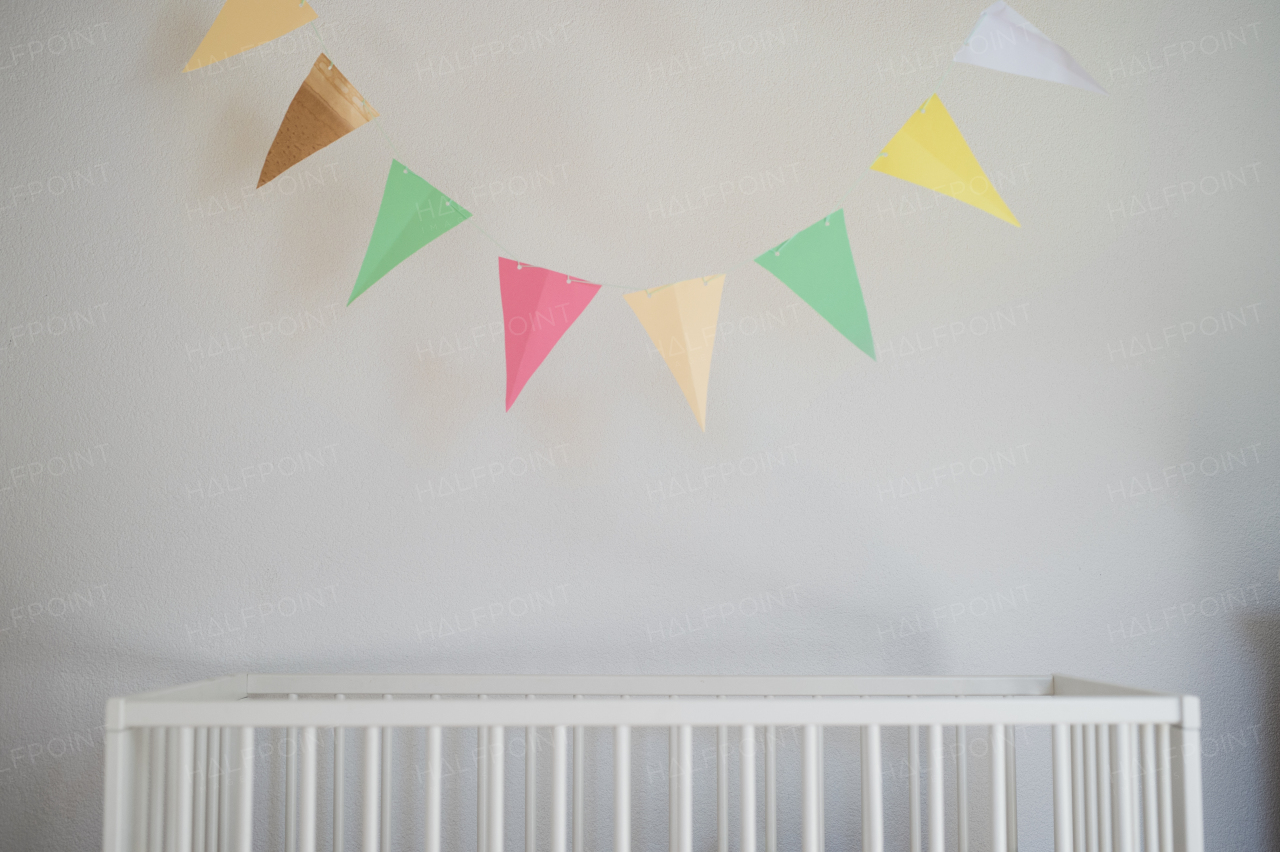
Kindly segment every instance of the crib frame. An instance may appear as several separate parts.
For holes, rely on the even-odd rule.
[[[1042,677],[805,677],[342,675],[238,675],[107,701],[103,852],[253,852],[255,728],[287,728],[285,852],[344,851],[346,729],[362,729],[361,852],[391,852],[392,729],[419,728],[426,730],[425,852],[441,852],[441,733],[444,728],[471,728],[478,735],[476,852],[506,852],[504,728],[524,727],[532,744],[538,727],[552,728],[551,852],[584,852],[586,727],[613,729],[613,852],[632,852],[631,730],[635,727],[669,727],[671,771],[669,781],[670,852],[692,852],[693,727],[717,730],[717,850],[728,852],[731,830],[738,839],[737,852],[776,852],[778,777],[776,747],[778,726],[797,726],[801,735],[801,851],[825,852],[823,729],[831,726],[860,728],[862,851],[885,852],[881,728],[896,725],[908,729],[911,852],[1018,852],[1016,726],[1050,727],[1054,847],[1057,852],[1203,852],[1199,701],[1196,696],[1160,694],[1057,675]],[[953,726],[959,746],[972,725],[988,729],[989,833],[977,844],[970,836],[968,749],[957,749],[953,836],[947,836],[943,726]],[[333,728],[334,805],[323,845],[317,841],[317,743],[320,729]],[[537,852],[538,750],[526,748],[524,852]],[[738,748],[740,827],[729,827],[729,753]],[[763,769],[764,838],[757,838],[759,769]],[[213,765],[231,766],[238,756],[243,772],[214,773]],[[763,768],[757,755],[757,729],[764,728]]]

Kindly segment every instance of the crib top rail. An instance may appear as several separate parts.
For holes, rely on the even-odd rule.
[[[344,727],[489,726],[848,725],[1163,723],[1199,728],[1198,700],[1192,696],[1165,695],[1062,676],[1040,677],[806,677],[375,675],[238,675],[108,701],[108,730],[161,726]]]
[[[1054,677],[861,677],[839,676],[679,676],[519,675],[468,675],[360,674],[319,675],[301,674],[238,674],[135,696],[133,700],[238,699],[260,695],[302,694],[325,695],[473,695],[706,696],[775,696],[1048,695],[1054,692]]]

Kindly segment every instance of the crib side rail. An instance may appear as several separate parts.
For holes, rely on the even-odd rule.
[[[900,738],[885,739],[889,728],[906,729],[911,852],[970,852],[971,825],[981,825],[986,838],[972,849],[1018,852],[1018,728],[1045,725],[1051,733],[1054,848],[1060,852],[1203,852],[1199,751],[1199,706],[1195,697],[1124,693],[1094,694],[1081,681],[1060,694],[1013,697],[635,698],[376,698],[210,699],[223,685],[134,699],[113,699],[108,710],[104,851],[113,852],[252,852],[256,732],[260,728],[285,728],[288,745],[281,789],[286,815],[283,852],[314,852],[319,847],[342,852],[343,819],[359,821],[361,852],[391,850],[393,768],[407,768],[400,750],[406,727],[426,731],[425,834],[413,847],[442,852],[442,732],[460,728],[473,732],[475,747],[476,852],[510,852],[520,827],[506,824],[504,798],[520,778],[506,744],[517,728],[524,733],[525,851],[585,852],[584,815],[593,808],[612,820],[614,852],[630,852],[634,794],[630,772],[634,728],[668,728],[670,852],[693,852],[694,730],[714,730],[717,852],[729,852],[732,833],[738,852],[778,852],[778,788],[799,786],[802,852],[826,852],[826,805],[837,811],[850,803],[827,801],[825,761],[837,757],[823,739],[829,730],[854,729],[862,801],[855,808],[863,852],[885,852],[885,774]],[[612,731],[613,790],[587,794],[587,729]],[[779,771],[780,732],[794,732],[801,772],[795,778]],[[343,761],[354,752],[359,757],[358,803],[347,799]],[[320,763],[332,768],[333,808],[317,807]],[[535,782],[550,769],[550,825],[538,825],[538,799],[549,794]],[[729,768],[736,749],[738,787],[734,796]],[[729,801],[737,805],[741,825],[730,826]],[[968,748],[975,728],[985,751]],[[946,765],[944,746],[950,740],[954,772]],[[318,835],[331,833],[333,845],[317,844]]]
[[[675,725],[710,726],[751,724],[796,725],[930,725],[1015,725],[1161,723],[1181,723],[1184,703],[1177,696],[1092,697],[1088,696],[995,698],[985,696],[961,698],[923,697],[815,698],[681,698],[497,699],[462,698],[438,701],[425,698],[409,698],[389,702],[364,696],[340,702],[330,700],[148,701],[123,704],[116,726],[142,727],[191,726],[315,727],[530,726],[574,725],[579,726],[670,726]]]

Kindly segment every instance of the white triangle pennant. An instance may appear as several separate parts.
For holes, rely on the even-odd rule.
[[[995,70],[1068,85],[1090,91],[1106,94],[1105,90],[1063,49],[1001,0],[983,12],[964,46],[955,54],[954,61]]]

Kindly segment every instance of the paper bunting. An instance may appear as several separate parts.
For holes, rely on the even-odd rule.
[[[264,162],[258,185],[262,186],[293,165],[378,116],[378,112],[371,107],[329,60],[325,54],[321,53],[290,104]]]
[[[625,293],[624,297],[640,320],[680,386],[701,427],[705,431],[707,395],[712,355],[725,276],[717,275],[688,280],[655,289]]]
[[[288,0],[226,0],[225,4],[183,71],[188,72],[222,60],[273,40],[316,19],[318,15],[309,5]]]
[[[396,266],[421,248],[471,216],[469,212],[397,161],[393,159],[372,235],[348,304]]]
[[[568,328],[576,320],[600,289],[600,285],[593,284],[556,272],[499,257],[500,285],[504,319],[507,373],[506,406],[508,412],[524,386]]]
[[[876,357],[869,321],[849,242],[842,208],[797,234],[786,242],[760,255],[755,261],[772,273],[812,307],[843,335],[872,358]]]
[[[903,179],[954,198],[983,210],[1015,226],[1020,226],[985,174],[940,100],[935,94],[913,114],[884,149],[871,168]]]
[[[1064,50],[1001,0],[984,11],[966,43],[954,56],[954,61],[995,70],[1073,86],[1085,90],[1106,94],[1104,89]]]
[[[842,208],[837,210],[755,259],[874,361],[876,349]],[[507,374],[505,407],[510,410],[536,371],[601,289],[600,285],[502,257],[498,258]],[[937,94],[932,94],[889,141],[870,168],[965,202],[1019,228],[1020,224],[985,173]],[[725,275],[721,274],[623,294],[676,380],[704,433],[710,372]],[[393,158],[375,223],[347,305],[420,249],[471,217],[471,213]],[[288,169],[380,115],[321,52],[290,103],[265,158],[258,183],[260,189]],[[1101,86],[1065,51],[1001,0],[983,11],[954,61],[1105,93]],[[318,17],[305,0],[227,0],[183,71],[195,70],[279,38]]]

